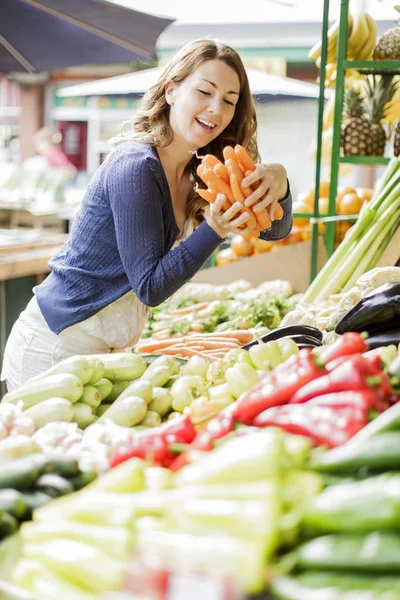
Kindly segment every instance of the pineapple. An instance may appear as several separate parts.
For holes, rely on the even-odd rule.
[[[393,155],[397,158],[400,154],[400,118],[396,123],[394,135],[393,140]]]
[[[372,76],[372,83],[370,78],[366,78],[366,94],[364,100],[365,112],[365,116],[372,126],[372,156],[383,156],[387,137],[384,127],[382,125],[382,121],[386,118],[390,103],[397,89],[398,83],[394,82],[394,78],[393,74],[384,74],[378,80],[377,76]]]
[[[383,34],[375,48],[373,56],[374,60],[385,60],[387,59],[396,60],[400,59],[400,24],[398,21],[398,26],[390,29]],[[394,8],[400,13],[400,6],[396,5]]]
[[[345,90],[344,101],[344,109],[345,119],[342,125],[341,145],[344,156],[358,155],[363,156],[370,156],[372,152],[372,125],[364,117],[364,110],[363,99],[359,90],[351,88]]]

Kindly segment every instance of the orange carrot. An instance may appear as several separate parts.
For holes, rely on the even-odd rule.
[[[202,162],[201,163],[204,167],[213,169],[216,165],[223,165],[223,164],[218,158],[211,154],[207,154],[202,158]]]
[[[236,156],[234,148],[231,146],[226,146],[223,150],[223,156],[225,160],[232,159],[236,161]]]
[[[237,201],[244,205],[244,201],[245,199],[237,178],[236,174],[233,173],[230,177],[230,185],[235,201]],[[256,217],[252,211],[252,210],[244,206],[242,212],[246,212],[249,214],[249,218],[244,225],[253,229],[256,225]]]
[[[143,353],[152,353],[150,352],[161,350],[179,342],[185,345],[186,341],[186,337],[182,337],[178,338],[155,341],[141,344],[138,348],[138,352]]]
[[[247,170],[254,171],[256,166],[254,162],[244,147],[238,144],[237,144],[234,149],[235,156],[237,161],[244,171],[246,173]]]
[[[202,179],[207,184],[209,189],[213,192],[217,194],[224,194],[231,205],[235,202],[230,186],[221,178],[217,176],[215,172],[211,169],[205,168]]]
[[[246,199],[253,191],[251,187],[245,186],[242,185],[243,175],[236,160],[231,159],[227,159],[225,164],[229,177],[234,174],[235,175],[240,186],[241,191]]]
[[[283,215],[283,211],[282,207],[278,204],[275,210],[274,215],[274,219],[278,220],[282,219]],[[251,185],[251,186],[253,190],[258,188],[256,187],[260,184],[256,183]],[[253,172],[249,170],[245,172],[245,178]],[[271,222],[270,225],[265,227],[260,231],[262,231],[271,226]],[[265,194],[261,199],[265,198]],[[270,216],[269,219],[270,221]],[[266,223],[266,218],[265,221]]]
[[[238,345],[234,343],[212,341],[211,340],[209,341],[205,341],[201,342],[201,346],[205,349],[216,349],[228,347],[233,349],[237,347]],[[190,346],[196,346],[200,343],[196,341],[189,342],[188,340],[187,345]]]
[[[229,183],[229,176],[226,167],[223,163],[219,163],[215,165],[213,169],[215,173],[227,183]]]
[[[207,337],[206,338],[204,334],[202,335],[196,335],[190,336],[190,341],[195,341],[199,343],[205,344],[209,342],[209,341],[225,343],[228,345],[231,344],[239,345],[241,343],[236,339],[222,336],[217,336]]]
[[[234,338],[238,339],[241,344],[245,344],[253,340],[253,334],[247,330],[239,329],[237,330],[230,330],[212,333],[207,333],[201,334],[205,337],[212,337],[216,335],[223,335],[224,338]]]
[[[215,202],[216,198],[216,194],[210,190],[206,189],[200,188],[197,186],[195,192],[201,197],[208,202],[212,204]]]
[[[192,312],[196,312],[208,307],[209,303],[207,302],[202,302],[193,305],[177,309],[176,309],[170,313],[173,315],[181,315],[188,314]]]

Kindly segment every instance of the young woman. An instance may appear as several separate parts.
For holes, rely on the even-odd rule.
[[[152,307],[157,306],[168,298],[194,275],[230,232],[246,234],[251,228],[240,229],[249,217],[242,213],[238,202],[223,212],[224,196],[220,195],[211,207],[195,193],[197,155],[211,153],[222,159],[222,149],[227,145],[242,144],[255,161],[259,159],[256,141],[256,115],[246,73],[240,57],[232,48],[212,40],[198,40],[186,45],[167,64],[159,80],[143,97],[130,136],[121,136],[116,146],[96,172],[89,185],[67,242],[49,262],[52,271],[43,283],[34,289],[34,296],[13,327],[5,351],[2,379],[6,379],[8,390],[12,390],[66,357],[78,354],[104,353],[136,343]],[[291,200],[285,168],[278,164],[258,164],[256,169],[242,184],[260,183],[246,202],[257,211],[271,205],[271,215],[277,202],[281,202],[284,213],[283,220],[274,221],[270,230],[260,234],[263,239],[276,240],[287,237],[292,227]]]

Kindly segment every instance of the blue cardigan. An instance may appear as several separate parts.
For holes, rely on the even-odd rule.
[[[167,299],[195,274],[223,241],[205,221],[189,237],[171,250],[180,232],[175,220],[167,179],[155,147],[130,141],[116,147],[95,173],[89,184],[67,241],[60,250],[49,262],[52,273],[34,290],[41,311],[50,329],[57,334],[69,327],[90,317],[131,290],[147,306],[157,306]],[[276,240],[288,236],[292,225],[290,192],[287,198],[281,202],[285,214],[281,221],[275,221],[271,230],[263,234],[263,239]]]

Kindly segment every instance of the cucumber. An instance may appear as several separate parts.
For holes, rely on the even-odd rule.
[[[74,375],[70,374],[61,374],[57,375],[51,375],[31,382],[29,381],[20,388],[8,393],[3,397],[2,402],[16,404],[22,400],[23,405],[23,409],[29,408],[43,401],[57,397],[66,399],[73,403],[78,401],[82,394],[83,390],[83,385],[80,379]]]
[[[40,491],[35,491],[31,492],[24,492],[24,498],[27,508],[26,514],[24,516],[24,520],[30,520],[34,511],[39,508],[48,504],[52,499],[52,497],[45,493]]]
[[[2,540],[16,532],[19,528],[19,524],[16,518],[7,512],[3,512],[3,517],[0,523],[0,540]]]
[[[81,489],[92,482],[97,478],[97,471],[84,471],[79,474],[73,477],[69,480],[73,487],[76,491]]]
[[[0,492],[0,510],[4,511],[20,521],[23,518],[27,510],[26,502],[23,494],[15,489],[2,489]]]
[[[26,409],[25,414],[31,417],[37,429],[42,427],[48,423],[56,421],[62,421],[71,422],[73,415],[73,410],[71,402],[69,400],[62,398],[51,398]]]
[[[84,356],[78,356],[69,357],[61,361],[43,373],[30,379],[30,381],[40,380],[47,376],[59,374],[72,374],[79,378],[84,386],[92,377],[94,368],[89,359]]]
[[[111,392],[113,387],[113,385],[111,381],[104,377],[92,385],[98,390],[99,394],[100,394],[101,402],[107,398]]]
[[[45,474],[40,476],[36,482],[35,486],[35,490],[40,491],[54,498],[68,494],[73,492],[74,488],[71,482],[57,474]]]
[[[102,360],[96,358],[88,357],[88,359],[91,365],[93,370],[91,378],[86,382],[86,384],[91,385],[93,385],[100,381],[104,376],[104,372],[105,368],[104,364]]]
[[[40,470],[30,458],[22,458],[3,463],[0,470],[0,489],[10,488],[22,491],[31,489],[40,475]]]
[[[101,401],[101,397],[99,392],[95,386],[87,385],[84,386],[82,395],[79,401],[81,403],[87,404],[89,406],[94,409],[97,409],[100,405]]]
[[[87,405],[81,402],[77,402],[74,406],[74,412],[73,421],[77,423],[79,428],[83,429],[93,422],[93,417],[95,416],[94,409]]]
[[[112,382],[112,389],[110,393],[107,397],[106,399],[108,403],[111,403],[115,401],[130,384],[132,382],[128,381],[118,381],[116,382]]]
[[[130,381],[139,378],[146,371],[146,362],[141,355],[130,353],[109,353],[111,354],[99,355],[95,355],[91,358],[96,358],[100,360],[104,363],[105,368],[103,376],[104,377],[114,382],[117,381]]]
[[[165,388],[155,386],[152,391],[152,399],[149,405],[149,410],[154,411],[162,417],[164,416],[171,410],[173,398],[170,392]]]

